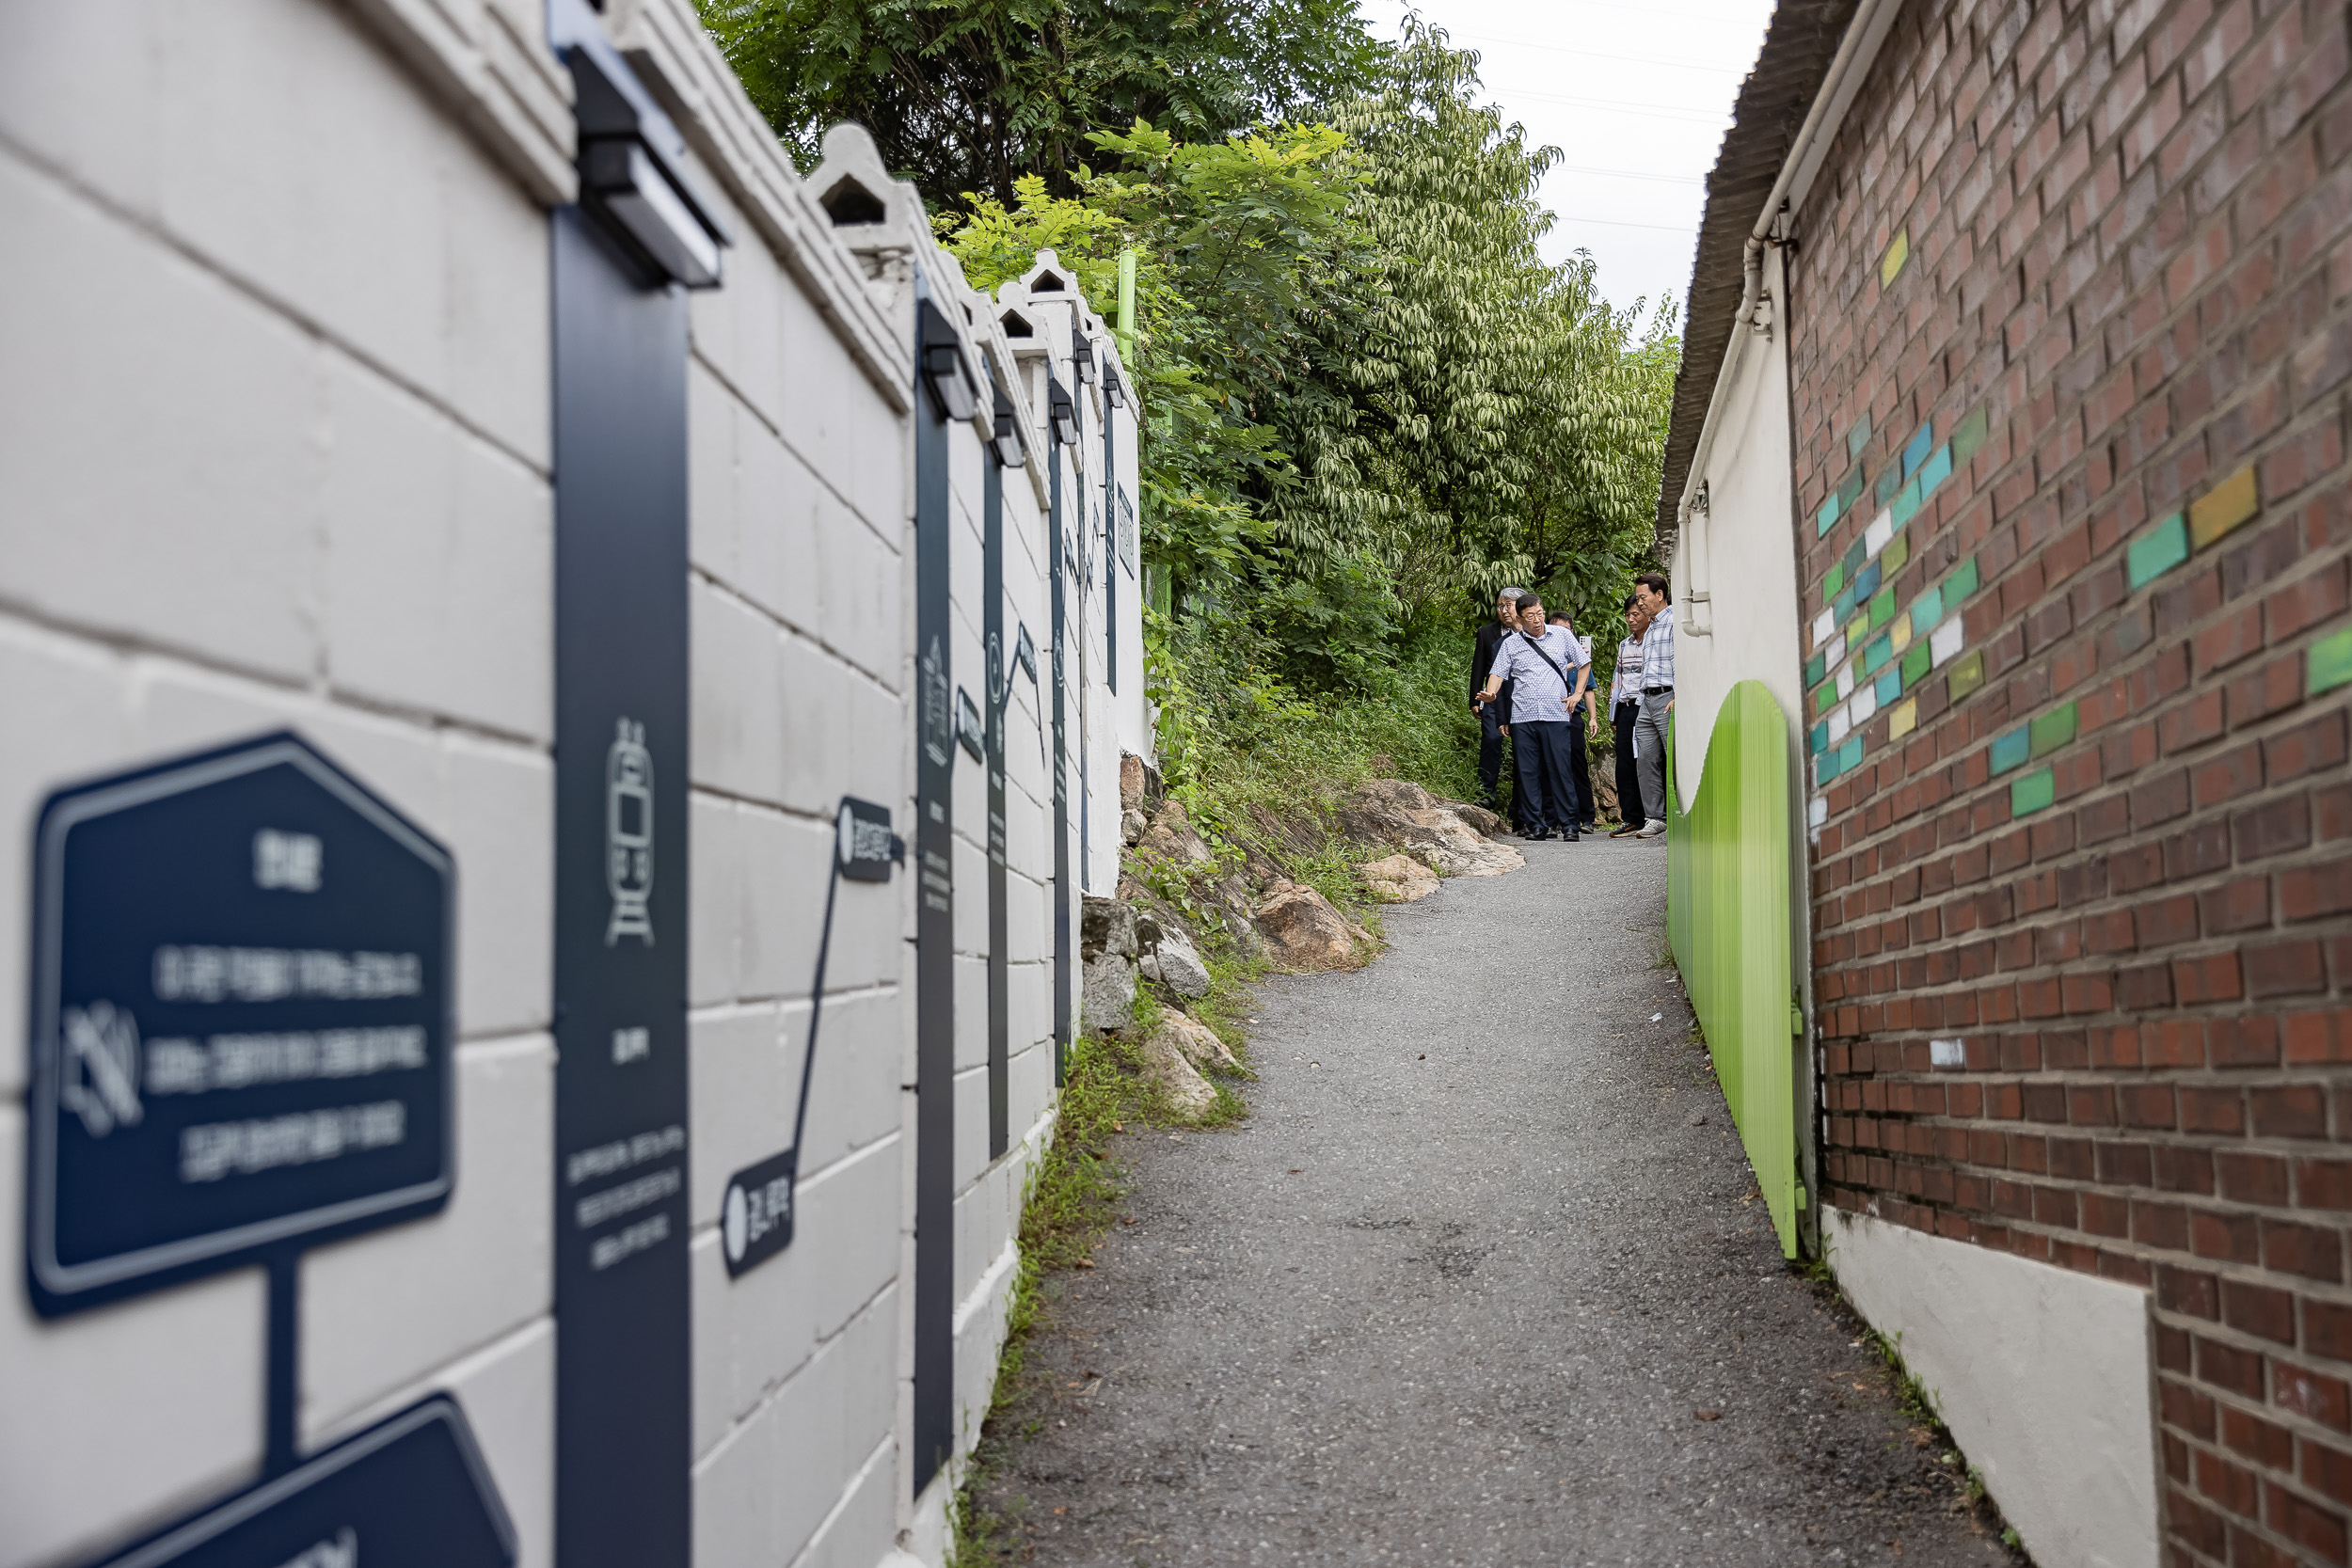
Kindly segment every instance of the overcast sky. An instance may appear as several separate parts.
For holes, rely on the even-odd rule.
[[[1704,200],[1704,177],[1714,164],[1740,84],[1755,60],[1773,6],[1764,0],[1422,0],[1414,9],[1449,35],[1452,46],[1477,51],[1487,95],[1539,145],[1556,146],[1564,155],[1541,191],[1558,219],[1544,250],[1555,261],[1581,248],[1597,259],[1601,292],[1617,306],[1674,295],[1678,329]],[[1396,39],[1407,7],[1399,0],[1362,0],[1361,11],[1377,35]]]

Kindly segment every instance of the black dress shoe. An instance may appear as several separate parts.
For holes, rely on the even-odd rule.
[[[1521,835],[1524,841],[1531,842],[1549,840],[1554,836],[1550,831],[1547,829],[1530,831]]]
[[[1561,833],[1554,835],[1565,842],[1574,843],[1579,842],[1581,837],[1580,832],[1574,829],[1569,829]]]

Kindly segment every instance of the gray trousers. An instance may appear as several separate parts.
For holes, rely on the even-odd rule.
[[[1664,820],[1666,807],[1666,736],[1670,720],[1667,709],[1674,697],[1672,691],[1642,694],[1635,728],[1638,770],[1643,800],[1652,820]]]

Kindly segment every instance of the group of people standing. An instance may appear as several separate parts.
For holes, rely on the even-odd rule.
[[[1578,636],[1565,610],[1547,611],[1538,594],[1508,586],[1498,594],[1494,622],[1480,629],[1473,650],[1470,703],[1481,722],[1480,777],[1485,805],[1508,818],[1513,832],[1525,839],[1575,842],[1599,824],[1584,741],[1598,735],[1597,699],[1592,684],[1592,638]],[[1609,836],[1652,838],[1664,833],[1664,755],[1674,689],[1674,617],[1669,586],[1661,575],[1641,575],[1623,607],[1627,635],[1618,649],[1609,698],[1615,746],[1621,824]],[[1515,786],[1506,806],[1501,796],[1502,752],[1507,739],[1515,760]],[[1574,734],[1580,708],[1585,734]]]

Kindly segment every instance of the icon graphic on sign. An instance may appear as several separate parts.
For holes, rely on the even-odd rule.
[[[925,750],[934,767],[946,767],[950,763],[953,732],[947,679],[938,638],[934,635],[923,657],[922,666],[923,703],[923,731]]]
[[[253,838],[254,884],[262,889],[316,893],[322,885],[323,842],[313,834],[262,829]]]
[[[58,1086],[59,1106],[77,1115],[91,1138],[104,1137],[118,1125],[138,1125],[143,1114],[138,1092],[140,1071],[138,1033],[132,1013],[101,999],[83,1006],[66,1006],[60,1018],[63,1070]]]
[[[651,754],[644,744],[644,726],[625,717],[616,721],[616,736],[607,754],[607,881],[613,904],[604,943],[612,947],[622,936],[639,936],[649,946],[655,942],[648,904],[654,878],[653,843],[653,773]]]

